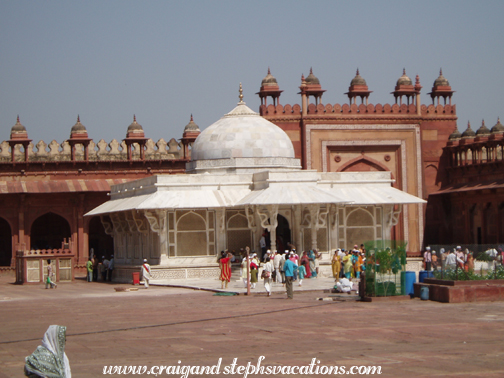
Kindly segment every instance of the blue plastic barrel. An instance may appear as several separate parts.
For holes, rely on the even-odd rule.
[[[419,274],[419,282],[422,283],[424,282],[425,278],[433,278],[434,276],[433,271],[420,271]]]
[[[426,286],[422,286],[420,290],[420,296],[421,300],[429,300],[429,288]]]
[[[416,276],[415,272],[411,271],[406,271],[405,274],[405,295],[413,295],[414,293],[414,288],[413,284],[416,283]]]

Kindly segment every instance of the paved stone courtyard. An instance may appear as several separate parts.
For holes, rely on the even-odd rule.
[[[396,302],[357,303],[355,296],[341,295],[334,301],[319,301],[317,297],[329,297],[321,291],[329,284],[321,280],[310,290],[295,293],[295,300],[286,300],[281,288],[270,297],[264,295],[261,282],[256,290],[261,294],[230,296],[215,296],[213,292],[169,287],[153,287],[132,292],[115,292],[114,287],[132,287],[124,284],[88,283],[83,280],[59,285],[57,289],[46,291],[42,285],[13,286],[14,276],[0,275],[0,377],[23,377],[24,357],[32,353],[50,324],[67,325],[67,352],[74,377],[103,377],[103,367],[111,365],[178,365],[215,365],[222,356],[222,365],[230,365],[236,357],[238,365],[255,364],[260,356],[266,356],[263,365],[308,365],[314,357],[327,366],[380,365],[384,377],[504,377],[504,302],[445,304],[416,299]],[[219,288],[219,281],[208,282],[208,287]],[[242,373],[228,376],[243,377]]]

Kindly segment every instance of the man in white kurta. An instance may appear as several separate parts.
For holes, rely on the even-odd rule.
[[[144,283],[144,287],[147,289],[149,286],[149,281],[151,278],[151,270],[150,266],[147,262],[147,258],[146,260],[145,258],[142,267],[142,275]]]
[[[340,278],[338,282],[336,283],[337,289],[339,292],[351,294],[350,293],[353,287],[353,282],[352,284],[351,279],[349,279],[345,277],[346,278]]]

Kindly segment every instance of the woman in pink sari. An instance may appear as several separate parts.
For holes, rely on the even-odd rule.
[[[303,251],[303,254],[300,261],[301,261],[301,264],[305,267],[306,273],[304,277],[307,278],[311,278],[311,275],[310,262],[306,251]]]
[[[225,288],[227,288],[231,278],[231,256],[228,252],[223,259],[222,257],[219,261],[219,263],[221,270],[221,274],[220,278],[222,282],[221,284],[221,288],[223,289],[225,284]]]

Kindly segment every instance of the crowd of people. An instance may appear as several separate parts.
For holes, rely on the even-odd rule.
[[[363,244],[361,244],[360,249],[358,245],[354,245],[353,250],[340,249],[339,247],[334,253],[331,261],[333,276],[336,279],[341,278],[345,278],[349,279],[354,278],[360,278],[361,271],[365,270],[366,252]]]
[[[222,251],[218,260],[221,272],[220,278],[222,289],[227,288],[231,278],[231,263],[241,259],[240,270],[240,276],[245,288],[250,281],[250,288],[255,290],[260,278],[263,280],[265,290],[268,296],[271,296],[272,284],[281,285],[286,288],[287,297],[293,299],[293,289],[292,287],[295,281],[301,287],[304,279],[316,278],[319,273],[319,261],[322,255],[315,250],[304,251],[301,256],[297,252],[294,246],[290,245],[291,250],[277,251],[265,250],[261,257],[260,257],[248,247],[241,249],[237,257],[234,252]]]
[[[423,254],[423,264],[424,270],[431,271],[456,269],[457,268],[470,272],[474,271],[475,261],[476,259],[473,251],[471,251],[467,248],[464,250],[460,245],[451,250],[440,249],[439,253],[427,246]],[[504,252],[494,249],[485,250],[486,259],[494,260],[502,264],[504,260]]]
[[[100,280],[104,282],[107,281],[112,281],[112,277],[114,268],[114,255],[111,256],[110,260],[103,256],[100,260],[97,255],[92,255],[88,260],[86,264],[87,276],[87,282],[96,282]]]
[[[429,271],[445,270],[458,268],[467,271],[474,271],[474,256],[473,252],[467,249],[464,251],[461,246],[458,246],[452,250],[447,251],[443,248],[440,249],[439,254],[428,246],[423,254],[423,264],[424,270]]]

